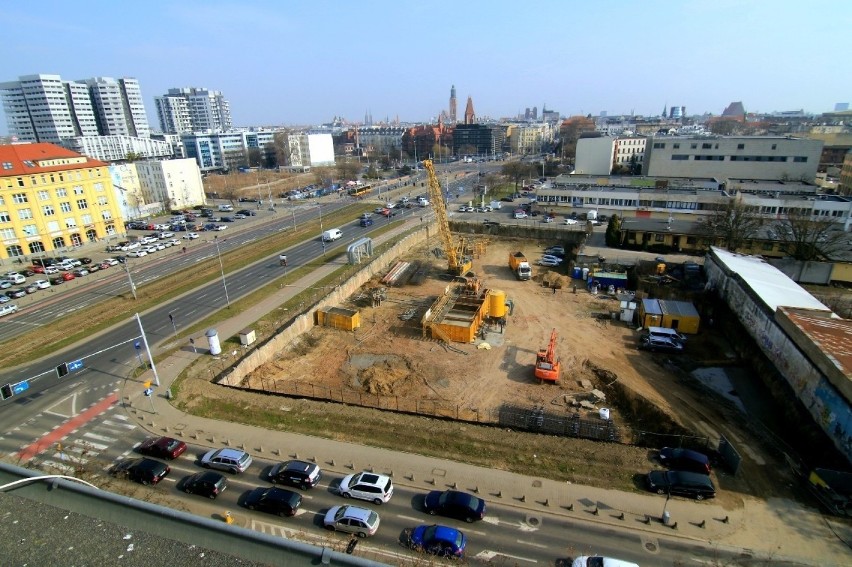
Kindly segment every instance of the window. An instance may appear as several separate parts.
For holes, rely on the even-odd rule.
[[[0,239],[7,240],[11,240],[16,238],[16,236],[14,228],[5,228],[0,230]]]
[[[83,188],[81,185],[77,185],[73,187],[73,191],[75,195],[80,195],[84,194]]]
[[[96,192],[103,192],[104,190],[104,184],[101,182],[99,182],[94,184],[94,188]]]
[[[763,251],[769,251],[773,250],[774,246],[774,242],[764,242],[761,247]]]
[[[690,157],[686,154],[673,154],[671,157],[672,160],[688,160]]]
[[[65,213],[68,213],[72,211],[71,205],[70,202],[64,202],[60,203],[60,210]]]
[[[81,216],[81,220],[83,224],[84,225],[88,225],[92,224],[92,216],[89,214],[85,214]]]
[[[37,194],[39,200],[48,200],[50,197],[48,191],[43,190],[39,190]]]
[[[8,212],[6,211],[0,211],[0,222],[10,222],[11,218]]]
[[[737,145],[737,149],[739,150],[743,150],[745,146],[745,144],[741,143]]]
[[[674,143],[673,145],[673,149],[678,149],[680,148],[680,144],[678,143]]]
[[[63,187],[61,187],[56,189],[57,198],[58,197],[63,197],[67,196],[67,189]]]
[[[808,160],[809,159],[805,156],[795,156],[793,161],[795,162],[793,163],[806,163]]]
[[[2,168],[5,170],[9,170],[13,168],[13,164],[10,162],[3,162],[2,164]]]
[[[41,241],[37,241],[29,243],[28,247],[29,247],[30,254],[35,254],[44,252],[45,248]]]
[[[19,204],[23,203],[27,203],[28,201],[27,195],[24,193],[17,193],[19,194],[14,194],[12,195],[13,199],[13,203]]]
[[[52,245],[54,249],[59,249],[65,246],[65,244],[64,237],[59,236],[61,237],[57,237],[52,240]]]
[[[664,149],[665,147],[665,143],[657,142],[653,144],[653,148],[656,149]]]
[[[698,146],[697,143],[694,143],[690,145],[691,149],[697,149]]]
[[[106,196],[98,196],[97,200],[97,204],[100,206],[105,206],[108,204],[108,200]]]
[[[46,222],[46,231],[49,233],[56,232],[60,230],[60,226],[58,221],[54,220]]]
[[[695,237],[687,237],[686,239],[686,243],[689,245],[695,245],[697,241],[697,238]]]
[[[28,208],[23,208],[25,209],[19,209],[18,212],[19,219],[24,220],[32,219],[33,217],[32,210]]]
[[[7,256],[10,257],[19,257],[24,255],[23,250],[20,245],[13,245],[6,248]]]
[[[76,204],[78,209],[84,210],[88,208],[87,200],[84,198],[82,199],[77,199]]]
[[[659,234],[655,234],[654,239],[655,242],[664,242],[664,234],[657,233]]]
[[[702,149],[712,149],[712,144],[708,143],[703,143],[702,145]]]
[[[776,150],[777,148],[777,144],[772,144],[771,147],[772,150]]]
[[[45,205],[43,206],[42,207],[42,214],[45,216],[51,216],[55,214],[55,210],[53,206],[51,205]]]
[[[26,237],[27,236],[35,236],[39,235],[37,230],[36,225],[32,224],[30,225],[24,225],[23,227],[23,231]]]
[[[72,229],[77,227],[76,219],[72,217],[65,219],[66,228]]]

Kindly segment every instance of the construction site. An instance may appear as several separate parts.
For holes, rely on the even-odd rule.
[[[435,173],[428,164],[439,239],[429,237],[397,258],[336,304],[318,308],[308,328],[274,347],[274,352],[247,360],[223,382],[235,387],[475,422],[509,424],[515,427],[570,434],[585,430],[589,438],[630,441],[619,431],[629,418],[654,416],[656,430],[665,433],[702,435],[679,417],[669,397],[673,375],[652,355],[636,350],[638,332],[622,319],[622,296],[590,289],[560,267],[528,267],[529,278],[518,276],[518,249],[534,255],[555,242],[533,242],[492,236],[451,233]]]

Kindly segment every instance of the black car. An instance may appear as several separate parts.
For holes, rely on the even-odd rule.
[[[302,501],[302,496],[298,493],[277,487],[265,488],[260,487],[253,490],[249,493],[245,500],[245,506],[250,510],[258,510],[281,516],[294,516]]]
[[[238,200],[238,202],[257,202],[258,200],[254,198],[248,197],[240,197]]]
[[[271,470],[268,478],[274,484],[284,484],[301,488],[303,490],[315,487],[322,478],[322,473],[319,467],[313,463],[297,460],[292,460],[276,464]]]
[[[25,269],[18,272],[18,273],[25,277],[30,277],[36,275],[36,274],[37,273],[32,270],[28,269]]]
[[[55,276],[49,279],[51,285],[60,285],[64,283],[65,283],[65,279],[61,276]]]
[[[251,211],[246,209],[242,209],[244,210],[237,211],[237,214],[241,214],[247,216],[256,216],[257,213],[255,211]]]
[[[711,471],[711,466],[709,458],[705,455],[699,452],[690,449],[665,447],[660,450],[658,457],[661,463],[668,468],[676,470],[694,472],[702,474],[709,475]]]
[[[484,518],[485,514],[485,502],[480,498],[464,492],[452,490],[445,491],[431,491],[426,495],[424,503],[424,510],[431,515],[439,514],[464,520],[469,523]]]
[[[77,259],[81,262],[82,265],[92,264],[92,259],[88,257],[82,257]]]
[[[700,500],[715,497],[715,488],[709,476],[703,474],[683,471],[664,471],[656,470],[648,473],[647,478],[647,485],[650,491],[660,494],[664,494],[688,496]]]
[[[214,499],[226,489],[228,485],[227,477],[219,473],[211,471],[197,473],[185,478],[182,482],[182,490],[188,494],[193,494],[203,496]]]
[[[138,458],[134,459],[130,459],[120,462],[110,469],[111,476],[126,478],[145,485],[157,484],[163,478],[168,475],[171,470],[169,466],[157,460],[145,458]]]
[[[219,222],[234,222],[235,220],[233,217],[225,216],[219,218]]]
[[[14,299],[24,297],[26,294],[26,290],[19,288],[14,289],[10,289],[4,293],[11,299]]]

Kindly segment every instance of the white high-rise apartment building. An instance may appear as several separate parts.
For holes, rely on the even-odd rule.
[[[229,104],[220,91],[213,91],[203,88],[170,88],[168,94],[154,98],[162,132],[175,134],[195,132],[226,132],[232,129],[231,117]]]
[[[17,81],[0,82],[0,93],[10,135],[17,137],[19,141],[60,143],[64,140],[81,136],[120,135],[146,138],[151,134],[138,81],[131,78],[115,79],[104,77],[75,81],[63,81],[59,75],[39,74],[20,76]]]

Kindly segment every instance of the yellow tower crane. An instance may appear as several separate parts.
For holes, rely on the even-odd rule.
[[[445,202],[438,179],[431,160],[424,160],[422,163],[428,174],[430,196],[436,215],[438,224],[448,261],[448,269],[451,274],[459,276],[466,274],[471,268],[472,264],[471,259],[465,256],[465,249],[463,241],[454,242],[449,226]]]

